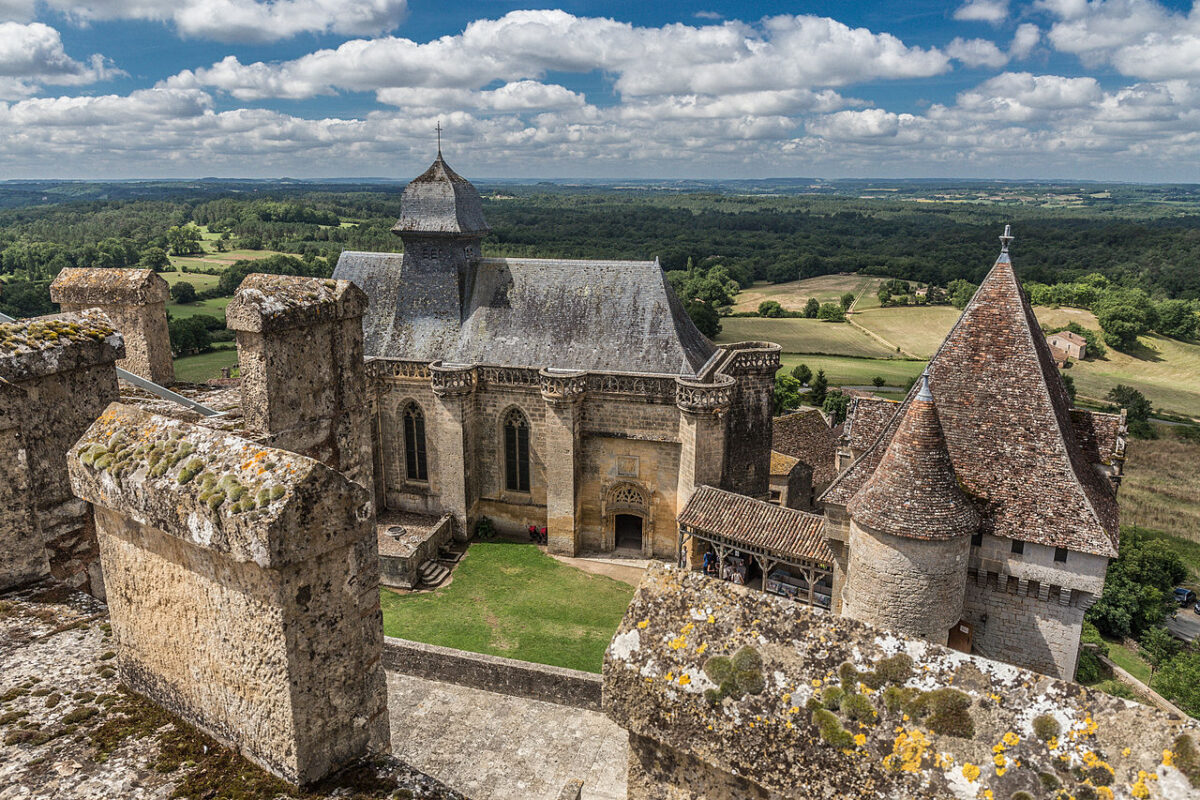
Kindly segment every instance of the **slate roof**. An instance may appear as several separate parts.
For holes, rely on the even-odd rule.
[[[717,349],[695,327],[672,291],[657,261],[602,261],[500,258],[476,260],[471,292],[464,305],[462,319],[429,310],[423,301],[431,291],[428,271],[410,271],[401,254],[343,252],[334,275],[354,281],[368,294],[372,302],[363,324],[366,356],[431,361],[496,364],[508,366],[684,375],[695,375]]]
[[[813,485],[826,486],[836,475],[837,434],[830,428],[820,411],[814,408],[795,412],[776,418],[773,423],[772,450],[798,459],[813,468]]]
[[[696,488],[678,518],[678,523],[707,533],[719,535],[727,539],[766,549],[785,556],[801,557],[831,564],[833,556],[824,538],[824,520],[822,516],[775,505],[752,498],[707,486],[701,486]]]
[[[1093,469],[1072,424],[1069,400],[1031,307],[1021,290],[1008,255],[1002,254],[929,364],[930,380],[955,473],[983,515],[981,530],[999,536],[1112,557],[1117,553],[1119,515],[1113,489]],[[903,415],[898,413],[868,451],[840,475],[820,499],[832,505],[847,505],[878,467]],[[916,386],[903,405],[912,404]]]
[[[981,521],[977,510],[959,487],[933,397],[926,392],[917,395],[909,404],[878,466],[846,507],[854,521],[891,535],[930,540],[943,540],[973,533]]]
[[[491,231],[483,216],[480,194],[472,184],[449,167],[439,151],[433,164],[406,187],[401,200],[401,216],[392,230],[396,233],[456,235],[472,234],[481,236]]]
[[[870,446],[884,430],[900,408],[899,401],[874,396],[853,398],[849,407],[843,435],[848,437],[850,447],[856,452],[861,452]]]

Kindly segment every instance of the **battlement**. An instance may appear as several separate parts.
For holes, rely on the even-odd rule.
[[[119,304],[132,305],[142,305],[168,302],[170,298],[169,285],[160,275],[148,269],[79,268],[62,269],[50,285],[51,298],[54,303],[87,306],[103,306]]]
[[[236,331],[264,333],[311,325],[329,321],[360,317],[367,311],[367,296],[350,281],[279,275],[253,274],[246,277],[226,309],[227,327]]]
[[[294,535],[321,505],[332,504],[355,508],[358,521],[370,517],[368,492],[321,463],[291,452],[263,446],[238,437],[114,403],[96,420],[70,452],[68,463],[75,494],[94,504],[123,511],[152,526],[199,547],[219,552],[234,560],[275,568],[313,557],[336,548],[360,533],[356,524],[322,526],[317,536]]]
[[[0,377],[10,381],[22,381],[80,368],[114,362],[125,355],[123,339],[106,315],[96,310],[84,311],[32,318],[10,323],[0,323]]]
[[[957,798],[1039,796],[1060,789],[1072,797],[1198,798],[1200,783],[1196,720],[1184,721],[1078,685],[892,633],[779,598],[665,566],[650,567],[605,657],[603,708],[631,734],[630,798],[668,796]]]

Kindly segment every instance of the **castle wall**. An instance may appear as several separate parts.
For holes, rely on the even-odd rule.
[[[763,343],[741,343],[721,371],[735,379],[725,432],[725,468],[721,488],[764,500],[769,500],[770,456],[772,437],[774,376],[780,365],[778,345]]]
[[[963,536],[945,540],[924,540],[893,536],[861,526],[852,519],[850,523],[849,560],[842,598],[842,614],[883,628],[921,637],[938,644],[945,644],[951,627],[962,618],[970,537]]]
[[[33,507],[32,496],[33,477],[30,473],[28,448],[25,439],[25,394],[21,389],[0,378],[0,464],[4,465],[3,478],[0,482],[0,554],[0,591],[24,585],[46,577],[50,570],[46,547]]]
[[[381,655],[382,627],[378,592],[379,570],[370,495],[366,489],[312,459],[114,403],[69,453],[73,490],[96,506],[97,531],[108,583],[108,601],[120,675],[126,685],[245,754],[248,758],[293,783],[310,784],[374,749],[386,750],[388,731]]]

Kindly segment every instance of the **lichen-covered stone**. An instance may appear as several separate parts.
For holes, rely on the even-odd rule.
[[[255,273],[247,276],[226,308],[227,325],[231,330],[261,333],[310,325],[316,323],[361,316],[366,312],[367,296],[350,281]]]
[[[56,303],[66,303],[89,307],[100,307],[117,304],[141,305],[159,302],[165,303],[170,300],[169,286],[165,280],[151,269],[76,268],[67,268],[60,271],[50,286],[51,300]]]
[[[106,315],[97,311],[85,311],[30,318],[10,323],[0,323],[0,377],[17,382],[114,361],[124,356],[124,341]]]
[[[604,708],[631,736],[630,798],[714,798],[731,796],[786,798],[1008,798],[1022,791],[1041,798],[1048,775],[1070,796],[1194,799],[1200,796],[1174,756],[1196,740],[1198,723],[1169,718],[1153,710],[1069,683],[881,630],[775,597],[670,567],[651,566],[605,656]],[[763,685],[759,693],[724,691],[709,673],[724,677],[748,651],[743,668],[758,667]],[[1045,740],[1047,715],[1057,721],[1062,733]],[[715,671],[704,666],[721,657],[730,661]]]
[[[290,782],[308,785],[374,748],[386,749],[387,720],[381,659],[382,634],[378,592],[379,570],[369,492],[318,461],[192,424],[113,403],[69,453],[70,471],[75,493],[94,504],[120,674],[126,684]]]

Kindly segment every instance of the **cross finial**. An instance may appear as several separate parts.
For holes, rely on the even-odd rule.
[[[437,148],[438,156],[441,157],[441,135],[442,127],[440,124],[440,120],[438,120],[435,128],[437,135]]]
[[[1015,237],[1011,236],[1011,225],[1007,224],[1006,223],[1003,235],[999,237],[1002,244],[1002,254],[1008,254],[1009,246]]]

